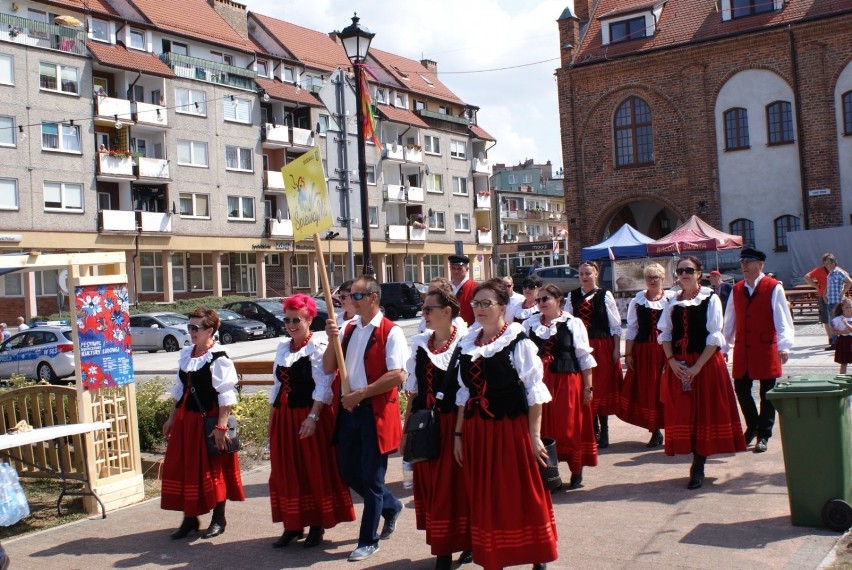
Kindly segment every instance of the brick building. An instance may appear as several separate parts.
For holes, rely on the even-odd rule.
[[[675,2],[630,0],[576,0],[574,14],[567,8],[558,20],[562,66],[557,70],[567,209],[573,259],[581,247],[597,242],[627,221],[649,236],[659,238],[694,213],[718,228],[738,235],[769,254],[767,268],[789,279],[790,264],[786,232],[852,224],[852,0],[679,0]]]

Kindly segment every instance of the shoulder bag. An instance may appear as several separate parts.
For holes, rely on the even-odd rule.
[[[412,412],[405,423],[404,430],[406,440],[403,452],[403,460],[412,464],[437,458],[440,454],[440,430],[439,413],[437,409],[438,401],[443,400],[443,391],[453,374],[458,355],[458,349],[453,354],[440,390],[436,395],[436,403],[430,408],[425,408]]]
[[[218,424],[218,416],[207,416],[204,407],[193,386],[191,380],[191,373],[187,372],[188,383],[190,392],[195,399],[203,419],[203,437],[207,450],[208,455],[217,455],[238,452],[241,448],[241,444],[238,435],[236,418],[233,414],[229,415],[227,422],[227,436],[228,449],[222,451],[217,447],[215,439],[211,434]]]

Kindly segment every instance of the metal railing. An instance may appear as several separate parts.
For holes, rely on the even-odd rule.
[[[258,74],[254,71],[217,62],[175,53],[160,54],[159,58],[179,77],[228,86],[251,91],[256,91],[255,79]]]
[[[85,55],[85,31],[65,26],[50,24],[13,15],[0,13],[0,40],[20,44],[59,51],[76,55]]]

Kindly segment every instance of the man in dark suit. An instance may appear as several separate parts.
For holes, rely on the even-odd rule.
[[[717,270],[712,270],[709,275],[709,279],[711,283],[711,287],[715,293],[719,296],[723,309],[723,314],[727,309],[728,299],[731,293],[733,286],[732,284],[723,282],[721,273]]]

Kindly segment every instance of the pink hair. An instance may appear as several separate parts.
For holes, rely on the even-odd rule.
[[[317,309],[316,304],[313,298],[303,293],[299,293],[285,299],[283,303],[283,309],[286,311],[291,310],[302,311],[310,320],[317,316]]]

